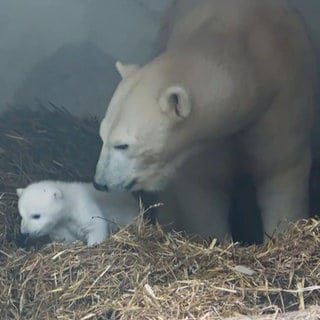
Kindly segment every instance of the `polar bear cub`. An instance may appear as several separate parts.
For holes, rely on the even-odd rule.
[[[111,232],[115,231],[119,225],[124,225],[130,223],[138,213],[139,206],[137,202],[130,194],[121,192],[103,193],[95,190],[91,183],[51,181],[47,180],[30,184],[25,188],[20,188],[16,190],[17,194],[19,198],[18,205],[19,212],[22,218],[21,223],[21,233],[29,235],[34,238],[42,236],[49,235],[52,241],[66,242],[70,243],[76,240],[80,240],[90,245],[99,244],[108,238]]]

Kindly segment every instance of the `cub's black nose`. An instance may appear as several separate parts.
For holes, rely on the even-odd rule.
[[[107,185],[103,185],[99,184],[94,181],[93,180],[93,185],[96,190],[101,191],[108,191],[108,187]]]
[[[29,234],[27,233],[20,233],[16,235],[15,242],[18,247],[25,247],[27,245],[29,238]]]

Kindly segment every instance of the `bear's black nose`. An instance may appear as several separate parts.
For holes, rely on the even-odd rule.
[[[103,185],[99,184],[94,181],[93,180],[93,185],[96,190],[101,191],[108,191],[108,187],[107,185]]]

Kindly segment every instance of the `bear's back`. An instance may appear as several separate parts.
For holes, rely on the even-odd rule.
[[[271,0],[267,1],[245,0],[201,0],[197,1],[189,0],[177,0],[168,8],[164,17],[163,28],[167,33],[167,37],[164,37],[162,41],[169,42],[169,46],[188,38],[192,35],[197,33],[199,29],[203,32],[208,31],[223,33],[227,34],[236,32],[237,33],[250,29],[253,25],[266,19],[270,20],[274,23],[279,23],[283,21],[295,24],[296,13],[291,7],[286,0]]]
[[[177,0],[168,9],[165,15],[162,30],[159,35],[158,44],[159,51],[168,51],[183,48],[183,51],[202,51],[204,56],[209,57],[214,55],[216,61],[229,61],[233,59],[243,66],[247,65],[253,68],[255,73],[263,78],[268,83],[280,85],[291,80],[292,74],[299,75],[298,78],[304,77],[315,80],[316,76],[314,72],[314,53],[309,40],[305,24],[295,9],[285,0],[200,0],[196,1],[190,0]]]

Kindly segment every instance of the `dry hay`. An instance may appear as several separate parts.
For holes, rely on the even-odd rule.
[[[233,244],[217,246],[203,245],[191,241],[179,234],[166,234],[156,227],[146,226],[138,223],[119,232],[103,245],[92,248],[79,244],[69,247],[59,244],[48,245],[39,250],[1,251],[0,301],[3,319],[104,319],[108,318],[133,319],[191,319],[203,317],[203,319],[219,319],[223,316],[252,315],[288,310],[303,309],[310,304],[316,304],[319,299],[319,265],[320,227],[318,220],[299,222],[282,241],[260,247],[252,246],[245,248]],[[236,270],[239,265],[247,267],[256,273],[250,276]]]
[[[22,248],[18,236],[19,221],[16,206],[15,188],[36,179],[53,178],[89,180],[91,176],[93,167],[92,160],[99,150],[99,140],[97,136],[97,123],[93,120],[82,121],[57,108],[41,109],[35,112],[25,109],[24,113],[14,110],[5,114],[1,120],[0,138],[0,187],[3,192],[0,199],[1,231],[0,268],[0,308],[1,319],[193,319],[223,319],[230,316],[273,314],[260,319],[320,319],[318,308],[304,314],[289,314],[289,318],[279,318],[283,311],[303,310],[309,306],[318,304],[320,292],[320,221],[316,219],[303,220],[296,224],[281,239],[269,241],[266,245],[243,247],[230,242],[218,246],[214,240],[210,243],[198,243],[182,234],[165,232],[158,226],[145,225],[140,217],[135,223],[121,230],[102,245],[90,247],[78,243],[68,246],[61,244],[39,244]],[[82,153],[84,144],[88,152]],[[69,131],[75,131],[73,137]]]
[[[44,106],[40,105],[36,110],[25,107],[12,107],[0,117],[0,192],[6,192],[0,199],[0,205],[7,205],[0,212],[1,221],[0,226],[0,245],[10,244],[14,241],[19,241],[18,234],[19,221],[16,209],[16,202],[15,189],[26,185],[34,181],[46,179],[59,179],[69,181],[75,180],[82,181],[91,181],[101,144],[98,134],[98,121],[94,117],[82,120],[73,116],[64,109],[52,105]]]

